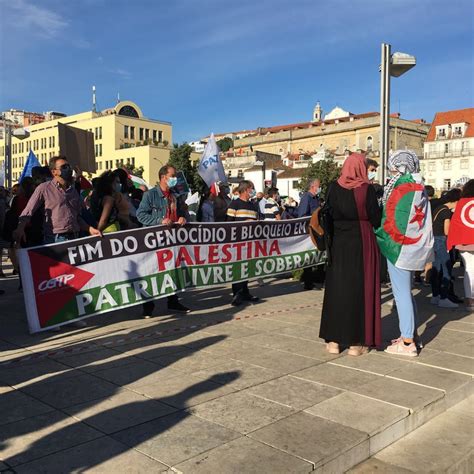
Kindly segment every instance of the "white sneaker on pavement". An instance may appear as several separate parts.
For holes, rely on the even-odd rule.
[[[417,357],[418,355],[417,349],[415,343],[412,343],[407,346],[403,341],[403,339],[399,338],[389,346],[383,351],[390,354],[412,357]]]

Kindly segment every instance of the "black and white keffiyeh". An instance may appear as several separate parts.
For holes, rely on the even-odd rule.
[[[382,200],[383,204],[386,203],[398,179],[403,175],[408,173],[412,174],[420,172],[420,166],[419,159],[415,152],[408,150],[398,150],[389,155],[387,166],[390,171],[395,173],[386,185],[384,189],[384,194]]]

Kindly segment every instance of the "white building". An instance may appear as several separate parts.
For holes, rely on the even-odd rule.
[[[196,153],[203,153],[206,145],[207,144],[201,141],[192,141],[194,142],[190,142],[189,144],[193,149]]]
[[[424,145],[424,154],[421,164],[422,171],[426,184],[433,186],[438,191],[447,190],[464,178],[474,178],[474,108],[467,109],[439,112],[435,116]]]

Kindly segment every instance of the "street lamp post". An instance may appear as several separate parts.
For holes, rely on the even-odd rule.
[[[391,54],[391,44],[382,43],[381,48],[381,60],[380,71],[381,75],[380,98],[380,143],[379,147],[380,153],[381,175],[381,181],[384,186],[385,183],[387,161],[389,150],[390,111],[390,78],[400,76],[412,68],[416,65],[416,57],[407,54],[398,52]]]
[[[3,117],[4,127],[4,140],[5,144],[4,157],[4,161],[5,179],[7,188],[11,188],[13,183],[12,178],[12,136],[13,136],[21,140],[29,137],[30,133],[24,128],[19,128],[12,130],[13,127],[7,123],[6,117]]]

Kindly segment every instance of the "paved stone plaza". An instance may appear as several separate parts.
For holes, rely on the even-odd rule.
[[[473,381],[474,315],[465,311],[441,310],[428,304],[428,288],[415,288],[422,324],[420,330],[425,347],[419,358],[406,360],[375,351],[358,358],[329,355],[318,335],[323,291],[302,291],[301,284],[290,279],[274,279],[252,291],[263,299],[260,303],[236,309],[229,306],[230,288],[187,292],[182,299],[196,311],[187,316],[158,312],[154,319],[142,320],[138,307],[89,319],[87,328],[28,335],[21,293],[17,291],[18,279],[0,280],[0,284],[7,291],[0,299],[0,470],[22,473],[113,472],[161,472],[170,470],[187,473],[267,473],[344,472],[354,467],[354,472],[445,472],[427,452],[402,459],[423,429],[432,438],[429,445],[442,453],[447,469],[469,455],[473,416],[472,405]],[[388,340],[399,335],[390,289],[383,289],[384,338]],[[426,462],[426,470],[417,462]]]

